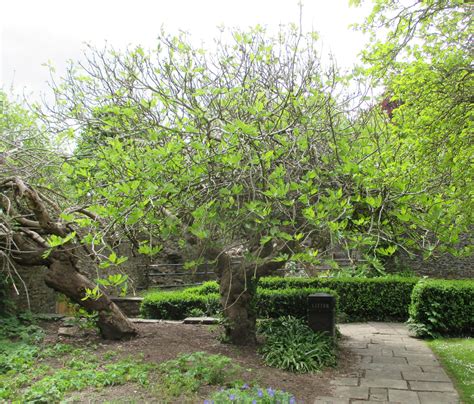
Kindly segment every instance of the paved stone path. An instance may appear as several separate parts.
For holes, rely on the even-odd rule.
[[[431,404],[460,403],[459,397],[450,379],[426,343],[421,340],[410,337],[406,325],[399,323],[371,323],[342,324],[338,326],[344,337],[341,343],[357,356],[357,363],[352,374],[339,377],[332,381],[332,397],[317,397],[314,404],[396,403],[409,404]]]

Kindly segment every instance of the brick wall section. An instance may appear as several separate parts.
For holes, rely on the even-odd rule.
[[[41,266],[35,267],[21,267],[17,266],[16,268],[17,272],[21,279],[17,276],[15,279],[15,284],[18,291],[18,295],[13,287],[10,288],[9,294],[18,310],[30,310],[35,313],[55,313],[56,309],[57,294],[44,283],[44,279],[46,268]],[[30,309],[28,306],[28,297],[30,302]]]
[[[449,255],[446,256],[424,260],[420,257],[410,258],[406,256],[399,257],[401,265],[414,271],[418,275],[423,276],[427,276],[431,278],[458,279],[474,279],[474,254],[468,257],[460,258]]]

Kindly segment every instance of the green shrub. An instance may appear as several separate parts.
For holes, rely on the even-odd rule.
[[[297,373],[304,373],[318,371],[325,367],[336,365],[335,344],[335,340],[330,336],[325,333],[316,333],[300,319],[290,316],[285,316],[278,319],[260,323],[259,330],[265,337],[265,342],[260,351],[267,365],[283,369]]]
[[[188,292],[199,295],[219,294],[219,286],[217,282],[215,281],[207,281],[202,284],[202,285],[185,289],[187,293]]]
[[[11,339],[20,340],[26,343],[32,343],[41,342],[45,335],[43,329],[36,325],[30,312],[26,312],[15,316],[0,317],[0,341],[4,339]]]
[[[419,278],[405,278],[397,276],[375,278],[311,278],[269,277],[260,279],[257,298],[257,310],[259,316],[276,318],[282,315],[291,315],[302,318],[306,315],[306,297],[309,292],[313,293],[321,291],[326,292],[330,291],[338,296],[340,317],[348,321],[406,321],[408,317],[408,308],[410,304],[412,291]],[[194,295],[195,302],[201,302],[199,306],[194,306],[205,311],[205,305],[199,297],[213,297],[218,308],[218,297],[219,288],[217,282],[207,282],[201,286],[190,288],[179,293]],[[180,311],[179,316],[169,317],[164,317],[169,311],[155,311],[147,306],[155,305],[152,299],[148,299],[144,304],[142,312],[146,317],[182,319],[188,315],[189,311]],[[181,305],[187,307],[191,304],[189,296]],[[276,294],[271,291],[286,290]],[[169,292],[157,292],[159,296]]]
[[[217,313],[221,310],[220,305],[220,298],[218,294],[200,295],[185,290],[180,291],[154,292],[145,296],[141,306],[141,314],[146,318],[155,318],[173,320],[178,320],[183,319],[196,313],[197,309],[209,315],[213,315]]]
[[[409,326],[419,336],[437,337],[441,335],[448,336],[474,335],[474,280],[423,280],[416,285],[413,291],[411,299]]]
[[[390,277],[368,278],[292,278],[272,277],[262,278],[259,283],[260,287],[265,289],[300,288],[326,288],[336,292],[339,297],[339,313],[349,321],[406,321],[408,317],[408,309],[413,288],[419,279],[415,278],[406,278],[395,276]]]
[[[214,293],[207,295],[202,294],[194,288],[176,292],[154,292],[145,296],[141,308],[142,315],[147,318],[154,318],[178,320],[194,315],[199,312],[211,315],[218,313],[221,309],[220,304],[219,295]],[[285,315],[291,315],[300,318],[306,318],[307,303],[307,296],[312,293],[326,292],[335,295],[335,292],[328,289],[305,288],[299,289],[266,290],[258,287],[256,303],[258,317],[269,318],[276,318]]]

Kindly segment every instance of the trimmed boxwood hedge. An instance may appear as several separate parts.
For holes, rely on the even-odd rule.
[[[260,279],[258,286],[265,290],[292,289],[314,288],[319,289],[327,289],[335,292],[339,297],[339,311],[341,319],[347,321],[406,321],[409,315],[408,308],[410,304],[412,290],[420,278],[408,278],[396,276],[389,276],[376,278],[303,278],[281,277],[268,277]],[[200,286],[188,289],[194,294],[203,295],[220,292],[217,282],[207,282]]]
[[[266,289],[310,287],[328,288],[335,291],[340,296],[339,310],[346,321],[406,321],[408,317],[408,309],[411,299],[411,293],[419,278],[408,278],[396,276],[386,276],[388,277],[368,278],[287,278],[276,277],[262,278],[259,285]]]
[[[409,309],[410,317],[409,323],[411,328],[420,336],[436,337],[441,335],[446,336],[470,336],[474,335],[474,280],[422,280],[415,287],[412,294],[411,304]]]
[[[208,284],[204,289],[192,288],[179,291],[155,292],[151,293],[145,296],[141,307],[141,314],[146,318],[155,318],[173,320],[180,320],[192,315],[194,310],[198,309],[205,313],[216,314],[221,310],[219,294],[214,293],[214,286]],[[307,299],[308,295],[314,293],[329,293],[335,296],[337,304],[337,294],[330,289],[320,288],[280,289],[274,290],[257,288],[256,308],[258,318],[276,318],[281,316],[290,315],[299,318],[306,318],[307,312],[306,313]],[[204,294],[203,290],[212,291],[208,294]]]
[[[193,293],[186,290],[176,291],[154,292],[147,294],[144,298],[140,308],[141,315],[146,318],[173,320],[181,320],[192,315],[194,310],[198,309],[205,313],[214,314],[220,311],[220,297],[218,293],[213,293],[206,295]]]
[[[256,303],[257,315],[262,318],[276,318],[281,316],[290,315],[300,318],[306,318],[307,296],[312,293],[325,292],[337,296],[339,318],[346,321],[406,321],[410,315],[409,322],[413,330],[420,336],[435,336],[442,335],[451,336],[474,335],[474,280],[421,280],[417,278],[406,278],[395,276],[376,278],[290,278],[274,277],[262,278],[258,283]],[[221,309],[219,301],[219,288],[217,283],[210,281],[200,286],[172,292],[154,292],[145,296],[141,309],[142,315],[147,318],[182,319],[192,314],[196,309],[213,314],[218,313]]]

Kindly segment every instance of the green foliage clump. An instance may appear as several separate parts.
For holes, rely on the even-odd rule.
[[[159,370],[162,374],[162,381],[167,392],[172,396],[178,396],[183,393],[188,392],[196,392],[201,386],[208,385],[222,385],[231,381],[239,371],[240,367],[232,363],[231,359],[222,355],[212,355],[205,352],[195,352],[191,354],[183,354],[177,357],[177,359],[165,362],[159,366]]]
[[[294,396],[290,393],[275,389],[270,387],[265,389],[258,386],[251,387],[247,385],[243,385],[242,387],[235,387],[226,389],[222,389],[214,393],[209,400],[205,400],[205,404],[217,403],[221,404],[230,403],[244,403],[279,404],[292,404],[296,403]]]
[[[426,280],[418,283],[414,288],[411,299],[409,325],[412,330],[419,336],[432,337],[437,337],[441,335],[452,336],[473,335],[474,331],[474,280]]]
[[[146,318],[155,318],[175,320],[179,320],[196,313],[196,309],[210,315],[220,312],[220,299],[218,294],[201,295],[185,290],[183,291],[154,292],[145,296],[141,306],[141,314]]]
[[[24,313],[17,316],[12,316],[0,317],[0,340],[14,339],[26,343],[37,343],[42,341],[44,337],[44,331],[34,323],[32,316],[28,313]]]
[[[148,373],[154,366],[130,359],[123,359],[117,362],[104,364],[95,356],[84,350],[76,349],[67,345],[59,344],[42,352],[39,347],[25,344],[19,344],[7,347],[8,353],[2,352],[2,371],[0,375],[0,399],[40,403],[58,402],[63,398],[65,393],[72,391],[76,391],[91,387],[97,388],[114,385],[119,385],[129,382],[136,382],[146,386],[148,382]],[[41,363],[43,359],[54,356],[59,358],[63,364],[63,368],[55,369]],[[6,361],[8,368],[4,367]]]
[[[287,316],[265,322],[260,323],[259,331],[265,336],[265,343],[260,351],[267,365],[283,369],[297,373],[304,373],[318,371],[325,367],[336,365],[335,340],[330,336],[325,333],[316,333],[301,320],[291,316]]]
[[[148,381],[148,373],[153,365],[141,363],[130,359],[125,359],[114,363],[110,363],[102,366],[94,355],[90,360],[85,358],[79,359],[72,359],[66,363],[66,367],[56,370],[52,375],[47,375],[40,380],[34,383],[24,392],[22,397],[25,402],[53,402],[61,400],[65,392],[81,390],[90,387],[102,387],[123,384],[127,382],[137,382],[145,386]]]
[[[148,378],[148,373],[154,366],[138,361],[129,359],[118,360],[113,363],[105,363],[107,358],[101,361],[87,350],[79,349],[67,344],[57,344],[45,347],[41,345],[45,332],[39,327],[31,323],[28,317],[9,317],[1,320],[0,325],[0,401],[47,403],[61,401],[67,392],[80,390],[90,387],[100,388],[106,386],[123,384],[130,381],[146,385]],[[54,368],[44,361],[49,358],[56,358],[61,362],[62,368]]]

